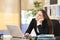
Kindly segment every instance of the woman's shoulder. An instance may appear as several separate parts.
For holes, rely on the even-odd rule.
[[[32,20],[37,20],[34,18],[32,18]]]
[[[36,22],[36,19],[34,18],[32,18],[31,22]]]

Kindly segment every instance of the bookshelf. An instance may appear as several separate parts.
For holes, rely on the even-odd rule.
[[[44,8],[47,12],[48,16],[52,19],[55,19],[60,20],[60,3],[59,5],[58,0],[45,0],[45,3]],[[53,2],[53,3],[50,2],[54,1]]]

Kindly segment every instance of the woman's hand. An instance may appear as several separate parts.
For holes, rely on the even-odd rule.
[[[31,35],[28,33],[26,33],[25,36],[28,40],[29,39],[31,38]]]

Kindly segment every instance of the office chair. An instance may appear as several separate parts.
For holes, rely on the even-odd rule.
[[[54,19],[52,20],[51,20],[53,24],[54,28],[54,35],[56,36],[60,36],[60,30],[59,32],[60,28],[60,25],[58,20]]]

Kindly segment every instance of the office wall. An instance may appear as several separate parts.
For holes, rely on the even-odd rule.
[[[38,2],[42,2],[43,6],[44,4],[44,0],[21,0],[21,10],[23,10],[34,9],[35,8],[33,2],[38,1]]]
[[[0,30],[7,30],[7,25],[16,25],[20,26],[20,0],[0,0]]]
[[[58,0],[58,4],[60,4],[60,0]]]

